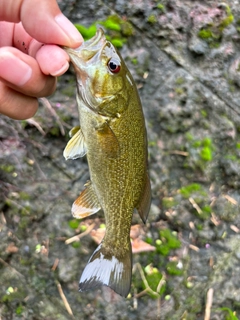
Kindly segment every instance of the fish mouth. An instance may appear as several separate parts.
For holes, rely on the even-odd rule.
[[[74,49],[66,47],[64,48],[65,50],[69,55],[73,64],[75,64],[79,67],[79,63],[83,63],[88,61],[100,50],[104,47],[107,41],[102,28],[99,28],[96,33],[94,37],[84,42],[81,46],[76,49]]]

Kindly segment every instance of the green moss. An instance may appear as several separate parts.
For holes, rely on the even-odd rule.
[[[97,30],[97,25],[100,25],[104,27],[105,31],[106,38],[111,42],[112,42],[115,47],[120,48],[126,43],[128,37],[132,36],[134,33],[134,29],[131,23],[128,21],[121,19],[118,15],[114,14],[116,15],[111,15],[106,18],[106,19],[101,21],[97,21],[94,23],[88,28],[82,25],[78,24],[75,25],[76,27],[82,35],[85,41],[91,38],[95,35],[95,34]]]
[[[121,31],[122,33],[125,37],[129,37],[133,35],[134,33],[134,29],[132,25],[129,21],[121,20]]]
[[[58,127],[55,127],[51,128],[51,130],[49,132],[52,136],[57,137],[59,137],[61,135],[60,130],[60,128]]]
[[[194,137],[190,132],[187,132],[185,135],[186,139],[189,141],[193,141]]]
[[[149,265],[144,268],[144,270],[145,276],[148,284],[151,289],[155,292],[157,292],[157,288],[163,276],[161,272],[156,268],[151,265]],[[159,294],[161,295],[165,292],[166,288],[166,285],[162,285]],[[158,298],[158,296],[156,295],[154,295],[149,292],[148,294],[153,298]]]
[[[24,311],[25,309],[21,304],[16,308],[15,312],[17,315],[21,315]]]
[[[185,81],[186,80],[182,77],[178,77],[175,82],[176,85],[182,85]]]
[[[206,166],[205,167],[206,162],[212,161],[213,157],[213,152],[215,148],[214,147],[212,143],[212,139],[208,137],[203,138],[202,140],[196,139],[195,140],[191,133],[187,133],[186,136],[187,141],[186,146],[187,152],[188,150],[189,155],[186,159],[186,165],[200,168],[201,170],[205,170]]]
[[[212,31],[209,29],[203,29],[199,31],[198,34],[199,38],[204,39],[204,40],[212,38]]]
[[[228,154],[224,156],[224,159],[235,161],[239,160],[238,159],[236,155],[230,154]]]
[[[177,201],[170,197],[164,197],[162,200],[162,204],[164,208],[168,209],[173,207],[176,206],[177,202]]]
[[[194,184],[191,184],[181,188],[180,191],[180,192],[183,196],[185,198],[189,198],[193,193],[201,191],[202,189],[201,185],[196,183],[192,183]]]
[[[165,12],[165,6],[163,4],[159,3],[158,2],[157,7],[161,12]]]
[[[122,48],[124,44],[126,41],[126,39],[115,38],[114,40],[114,38],[110,40],[114,46],[118,48]]]
[[[200,152],[200,158],[201,156],[202,160],[207,161],[211,161],[212,159],[212,152],[210,148],[206,147],[204,147]]]
[[[160,253],[165,256],[169,254],[170,250],[179,248],[181,247],[181,243],[177,238],[175,234],[168,229],[163,229],[165,230],[160,230],[159,234],[160,238],[157,240],[156,241],[156,248],[158,253]]]
[[[72,247],[76,249],[77,249],[81,246],[80,242],[75,241],[75,242],[72,243]]]
[[[206,110],[201,110],[201,114],[205,119],[207,116],[208,115]]]
[[[87,230],[87,226],[85,225],[81,225],[80,228],[81,232],[83,232]]]
[[[7,173],[11,173],[14,172],[15,168],[13,165],[7,164],[2,164],[1,166],[0,164],[0,169],[5,172]]]
[[[191,146],[194,148],[199,148],[201,145],[201,141],[200,140],[197,140],[193,141],[193,142]]]
[[[223,19],[219,26],[221,31],[222,31],[228,26],[232,23],[233,23],[234,19],[234,16],[231,14],[230,14],[224,19]]]
[[[221,43],[216,41],[209,44],[209,45],[211,49],[215,49],[214,48],[216,49],[220,47]]]
[[[138,63],[138,59],[136,58],[132,58],[131,60],[132,64],[137,65]]]
[[[222,37],[223,30],[231,24],[233,23],[234,19],[234,17],[229,6],[226,6],[225,8],[227,16],[224,18],[219,22],[215,24],[210,24],[206,27],[201,29],[198,33],[198,37],[205,41],[209,44],[210,48],[218,48],[220,45],[220,41]]]
[[[25,200],[25,201],[30,200],[30,195],[27,193],[23,191],[19,192],[19,195],[20,199]]]
[[[177,87],[179,88],[175,88],[175,92],[179,95],[185,94],[183,93],[185,92],[183,88]]]
[[[202,207],[202,211],[205,213],[210,215],[212,211],[210,206],[208,205],[206,205]]]
[[[81,34],[83,36],[84,40],[87,40],[93,37],[95,34],[97,30],[96,24],[93,24],[88,28],[80,24],[75,24],[75,26]]]
[[[148,16],[147,21],[152,24],[155,24],[157,21],[157,19],[155,15],[154,14],[150,14],[152,15]]]
[[[79,226],[79,220],[75,219],[73,219],[68,222],[69,227],[73,229],[77,229]]]
[[[219,309],[223,311],[224,311],[226,316],[225,319],[228,320],[236,320],[240,319],[236,316],[236,312],[233,311],[229,308],[225,307]]]
[[[168,274],[173,275],[179,276],[183,274],[183,270],[181,269],[179,269],[178,264],[178,262],[174,261],[169,261],[171,262],[167,263],[166,269],[168,273]]]

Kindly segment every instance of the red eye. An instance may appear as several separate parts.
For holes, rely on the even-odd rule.
[[[108,67],[111,72],[114,73],[118,73],[120,71],[121,67],[120,63],[119,61],[115,59],[111,59],[108,63]]]

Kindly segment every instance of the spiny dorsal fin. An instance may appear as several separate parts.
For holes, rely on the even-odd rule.
[[[87,265],[84,270],[79,283],[79,290],[80,292],[97,287],[103,285],[107,286],[123,297],[127,297],[130,290],[131,283],[132,267],[132,254],[130,240],[128,247],[124,253],[119,255],[119,249],[113,256],[114,252],[113,249],[111,255],[110,255],[108,250],[104,247],[104,239],[103,242],[99,245],[90,258]]]
[[[148,174],[146,173],[144,189],[143,190],[142,197],[139,202],[136,208],[143,222],[145,223],[147,219],[148,214],[150,209],[151,201],[151,189],[150,180]]]
[[[86,217],[95,213],[101,209],[97,196],[93,187],[90,181],[84,185],[87,187],[82,191],[80,195],[75,201],[72,206],[72,213],[74,217],[78,219]]]
[[[80,157],[82,157],[86,154],[87,150],[81,128],[79,127],[75,127],[73,128],[72,128],[69,134],[71,138],[67,144],[67,145],[64,150],[63,154],[66,160],[72,159],[76,159]]]
[[[119,147],[119,143],[117,138],[116,136],[107,122],[106,122],[101,125],[101,126],[97,128],[97,137],[100,147],[101,145],[101,150],[105,153],[107,157],[114,158],[118,156],[120,151]]]

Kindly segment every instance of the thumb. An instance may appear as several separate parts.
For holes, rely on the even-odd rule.
[[[79,46],[83,41],[82,37],[78,31],[74,26],[61,12],[56,1],[57,0],[16,0],[12,1],[6,0],[1,0],[3,6],[3,10],[0,14],[2,20],[13,22],[17,22],[21,21],[24,28],[29,35],[38,41],[43,43],[52,44],[65,45],[63,46],[75,47]]]

